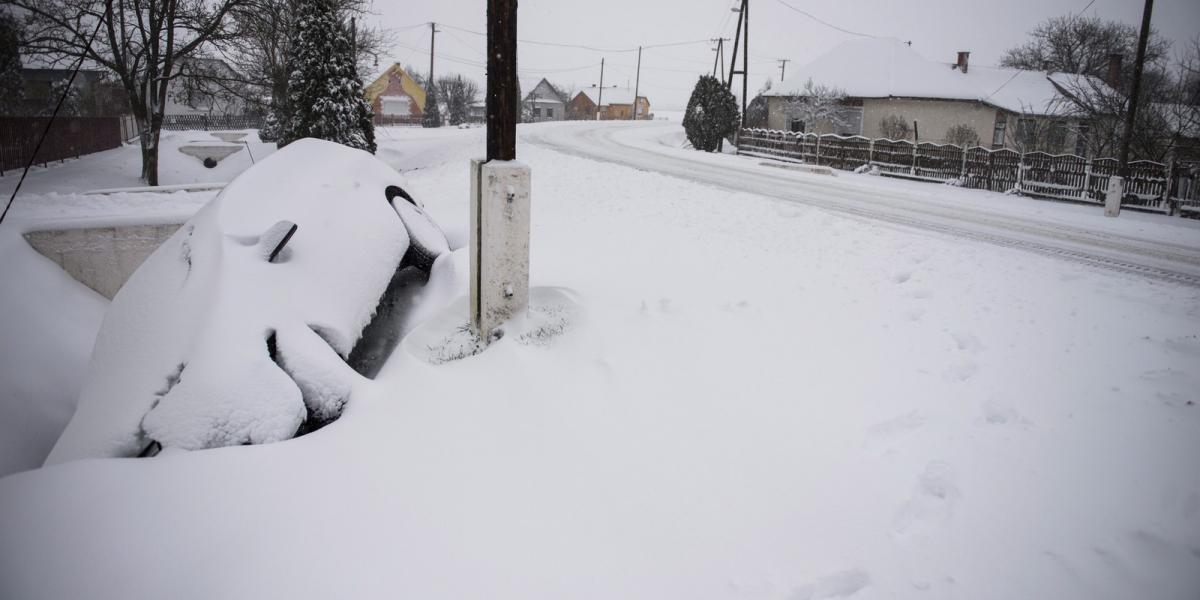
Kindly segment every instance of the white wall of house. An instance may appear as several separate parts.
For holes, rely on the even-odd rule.
[[[908,140],[913,141],[912,124],[916,120],[921,142],[945,143],[949,129],[963,123],[975,131],[983,147],[1006,147],[1020,150],[1021,145],[1018,141],[1019,119],[1017,115],[977,101],[904,98],[865,98],[860,100],[862,105],[861,129],[857,131],[838,131],[829,123],[806,124],[805,131],[812,133],[843,133],[858,134],[870,138],[884,138],[881,123],[886,118],[893,115],[902,118],[910,127]],[[788,98],[770,97],[768,101],[768,128],[791,131],[792,116],[788,110]],[[1050,152],[1075,153],[1077,124],[1071,119],[1057,119],[1062,145],[1048,148]],[[1044,132],[1050,121],[1048,117],[1036,117],[1037,127]],[[997,134],[997,122],[1004,123]]]

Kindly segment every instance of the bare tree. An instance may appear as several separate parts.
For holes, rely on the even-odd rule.
[[[19,49],[21,41],[20,22],[5,10],[0,10],[0,116],[19,114],[24,97],[24,80],[20,71]]]
[[[480,88],[474,81],[464,78],[460,75],[440,77],[437,81],[437,99],[446,105],[446,115],[450,125],[459,125],[466,122],[469,117],[470,107],[478,98],[480,94]]]
[[[297,0],[244,0],[232,12],[232,34],[219,43],[220,50],[238,75],[231,78],[215,73],[199,78],[206,89],[237,96],[253,109],[277,112],[274,118],[286,120],[287,108],[291,30],[294,24]],[[370,73],[394,42],[392,34],[384,29],[365,26],[363,17],[369,15],[369,0],[338,0],[333,3],[343,19],[355,18],[355,58],[359,73],[364,76]]]
[[[791,119],[799,119],[804,123],[806,128],[816,129],[821,124],[827,124],[835,128],[844,127],[850,124],[849,120],[844,113],[842,103],[846,96],[844,90],[822,84],[815,84],[810,77],[802,88],[791,92],[784,110],[786,115]]]
[[[27,15],[25,51],[39,55],[53,63],[72,64],[80,58],[113,71],[124,90],[139,132],[142,154],[142,179],[149,185],[158,185],[159,141],[170,83],[180,76],[182,60],[200,55],[208,43],[228,39],[228,14],[246,0],[104,0],[98,3],[91,0],[9,0]]]
[[[1120,54],[1130,59],[1122,62],[1121,80],[1127,82],[1132,78],[1133,62],[1139,31],[1134,25],[1111,21],[1105,21],[1097,17],[1082,17],[1069,15],[1050,18],[1037,25],[1029,34],[1030,39],[1021,45],[1007,50],[1002,57],[1000,66],[1030,70],[1082,74],[1105,79],[1108,73],[1110,54]],[[1147,72],[1161,70],[1168,58],[1170,43],[1152,31],[1146,51]]]
[[[945,143],[957,145],[965,149],[980,145],[980,139],[974,127],[967,124],[959,124],[951,127],[947,130],[944,140]]]
[[[882,118],[880,122],[880,129],[881,133],[886,139],[893,140],[904,140],[908,138],[910,129],[907,119],[902,116],[892,114]]]

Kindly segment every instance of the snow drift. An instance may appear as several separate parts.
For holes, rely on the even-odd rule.
[[[447,250],[446,237],[405,190],[397,173],[367,153],[328,142],[308,139],[295,142],[238,177],[147,259],[115,297],[101,326],[77,410],[46,462],[52,464],[80,458],[138,456],[156,443],[165,448],[193,449],[272,442],[290,438],[303,426],[311,429],[339,416],[357,375],[345,362],[395,272],[409,263],[428,270],[434,258]]]

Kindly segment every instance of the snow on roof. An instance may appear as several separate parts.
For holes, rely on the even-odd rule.
[[[1063,97],[1047,74],[1035,71],[971,65],[964,74],[947,62],[930,61],[919,54],[906,43],[894,38],[848,40],[796,71],[788,78],[766,94],[773,96],[793,96],[810,78],[815,83],[841,88],[849,97],[870,98],[903,97],[978,101],[1017,113],[1044,114],[1063,114],[1067,109]]]

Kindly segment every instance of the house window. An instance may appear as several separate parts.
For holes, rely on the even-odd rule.
[[[382,96],[380,108],[383,115],[390,116],[407,116],[411,114],[411,99],[406,96]]]
[[[1007,119],[998,119],[995,123],[992,144],[993,148],[1003,147],[1005,143],[1006,133]]]
[[[554,111],[553,107],[550,107],[546,108],[546,117],[549,118],[553,118],[554,116]]]
[[[541,109],[535,106],[532,110],[532,116],[536,118],[540,117],[541,115]]]
[[[804,121],[800,119],[792,119],[790,123],[790,131],[803,133],[806,129],[806,125]]]

